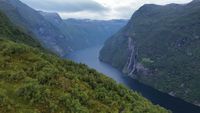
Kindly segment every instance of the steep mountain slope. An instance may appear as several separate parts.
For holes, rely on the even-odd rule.
[[[9,18],[16,26],[20,26],[25,31],[35,37],[41,42],[43,46],[53,51],[61,56],[62,56],[72,51],[89,47],[89,46],[93,46],[96,44],[102,44],[104,40],[116,32],[123,26],[125,25],[126,21],[124,21],[117,23],[112,22],[112,24],[104,24],[102,25],[98,24],[98,29],[94,28],[97,26],[93,26],[92,28],[88,29],[83,29],[83,27],[77,26],[72,25],[70,20],[69,24],[68,26],[68,21],[64,22],[59,16],[58,14],[54,13],[50,13],[40,12],[36,11],[25,4],[24,4],[18,0],[0,0],[0,11],[4,12]],[[101,35],[96,35],[99,34]]]
[[[71,47],[70,44],[67,43],[67,39],[69,38],[66,37],[57,29],[50,23],[43,18],[43,16],[38,13],[38,12],[24,4],[18,0],[0,0],[0,10],[6,14],[9,18],[16,26],[20,26],[21,28],[26,29],[27,32],[32,34],[35,35],[36,38],[41,41],[44,46],[48,48],[61,55],[62,55],[67,52],[71,51]]]
[[[30,46],[42,49],[41,45],[40,44],[37,40],[34,39],[30,36],[24,33],[25,32],[21,29],[17,28],[14,26],[13,25],[6,16],[6,15],[1,12],[0,13],[0,38],[4,38],[14,41],[14,42],[26,44]]]
[[[126,27],[112,37],[106,42],[104,47],[100,53],[100,59],[105,62],[109,63],[116,67],[120,69],[125,73],[127,73],[134,78],[140,81],[164,92],[166,92],[174,96],[179,97],[187,101],[195,104],[200,106],[200,71],[199,69],[200,53],[200,1],[199,0],[195,0],[188,4],[181,5],[175,4],[170,4],[165,6],[153,5],[154,4],[145,5],[135,12],[131,19]]]
[[[69,33],[71,29],[68,29],[65,24],[61,17],[60,18],[59,14],[55,13],[52,13],[40,11],[38,12],[44,17],[46,21],[50,22],[54,27],[60,30],[60,32],[71,39],[73,39],[73,37],[69,34],[71,33]],[[70,41],[69,39],[68,41]],[[78,31],[77,32],[78,34]]]
[[[86,35],[83,33],[83,29],[80,29],[73,26],[70,26],[66,25],[66,24],[57,13],[53,13],[45,12],[40,11],[40,13],[46,20],[46,21],[50,22],[53,26],[61,31],[65,36],[69,38],[70,39],[66,41],[72,45],[72,50],[77,50],[81,49],[86,48],[88,47],[88,43],[87,45],[88,39],[82,36]],[[94,40],[97,37],[93,37]]]
[[[81,64],[76,64],[72,62],[67,60],[63,60],[53,55],[47,53],[43,53],[39,48],[41,47],[39,43],[19,29],[13,26],[9,20],[4,14],[0,13],[1,18],[0,19],[0,65],[0,112],[3,113],[57,113],[61,112],[70,113],[92,113],[96,112],[109,113],[117,113],[121,112],[128,113],[132,112],[137,113],[141,113],[145,112],[152,113],[168,113],[168,111],[158,106],[156,106],[151,103],[138,94],[128,89],[121,85],[117,85],[114,81],[99,73],[94,70],[90,69],[86,66]]]
[[[110,20],[106,21],[96,20],[89,20],[85,19],[85,20],[72,19],[62,20],[60,16],[56,13],[42,12],[40,10],[40,14],[55,27],[61,31],[62,33],[63,34],[71,40],[68,40],[68,41],[72,46],[74,50],[86,48],[91,46],[102,45],[107,38],[111,36],[124,26],[127,22],[127,20]]]

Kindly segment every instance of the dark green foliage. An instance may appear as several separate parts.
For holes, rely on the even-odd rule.
[[[170,4],[165,6],[153,5],[145,5],[135,12],[131,20],[126,27],[117,34],[107,41],[104,48],[102,49],[100,58],[104,61],[108,62],[121,69],[125,66],[129,55],[128,46],[128,37],[132,37],[135,42],[135,46],[137,58],[137,62],[149,69],[148,75],[144,75],[143,73],[137,72],[137,79],[142,82],[160,90],[164,92],[169,93],[173,95],[181,98],[189,102],[196,104],[200,104],[200,69],[199,71],[200,65],[199,66],[200,56],[200,2],[197,0],[185,5]],[[123,63],[119,62],[123,61]]]
[[[54,112],[79,113],[99,112],[108,113],[118,113],[122,108],[126,113],[136,112],[141,113],[146,110],[149,113],[167,113],[167,111],[160,107],[155,106],[138,94],[125,88],[124,86],[118,85],[111,79],[99,73],[94,70],[90,69],[86,66],[81,64],[76,64],[70,61],[65,60],[61,60],[55,56],[42,53],[41,51],[30,47],[23,44],[19,44],[6,40],[0,39],[0,49],[1,47],[0,58],[1,63],[0,72],[0,87],[1,91],[0,96],[0,101],[4,102],[0,107],[0,112],[8,112],[7,109],[12,111],[14,109],[18,112],[23,112],[32,111],[45,113]]]
[[[1,88],[0,89],[1,93],[0,91],[0,111],[3,112],[9,112],[13,111],[14,108],[12,106],[10,101],[6,95],[5,92],[7,91]]]
[[[123,69],[123,68],[126,63],[129,52],[128,49],[124,49],[127,48],[128,48],[128,43],[127,45],[128,41],[126,37],[125,39],[124,36],[122,33],[124,28],[121,30],[113,36],[106,41],[104,45],[104,46],[100,52],[100,57],[99,55],[100,60],[105,62],[108,63],[112,64],[113,66],[119,69]]]
[[[24,100],[29,100],[29,101],[31,104],[38,103],[42,104],[47,103],[49,98],[50,98],[50,90],[46,89],[46,88],[41,86],[37,84],[30,84],[32,83],[25,85],[27,86],[22,87],[19,89],[18,90],[16,93],[17,93],[19,97],[23,97]]]
[[[87,108],[81,105],[81,104],[77,98],[76,100],[73,96],[69,95],[63,95],[59,100],[59,105],[61,105],[64,109],[65,112],[74,113],[88,113],[89,112]]]

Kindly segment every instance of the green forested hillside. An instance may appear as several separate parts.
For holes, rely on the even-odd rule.
[[[128,74],[134,78],[159,90],[169,94],[183,99],[196,105],[200,105],[200,65],[200,8],[200,0],[195,0],[190,3],[182,5],[175,4],[171,4],[163,6],[150,4],[142,6],[139,10],[134,13],[132,17],[127,26],[118,33],[108,40],[105,45],[101,52],[101,60],[110,63],[119,68],[126,71],[128,70]]]
[[[34,39],[23,32],[22,31],[24,30],[19,30],[21,29],[17,28],[14,26],[13,25],[6,16],[7,15],[4,15],[1,11],[0,13],[0,38],[6,38],[13,41],[20,43],[23,43],[29,45],[33,47],[37,47],[41,48],[40,43]]]
[[[1,37],[0,40],[0,113],[117,113],[121,112],[126,113],[168,113],[168,111],[158,106],[154,105],[140,95],[128,89],[121,85],[119,85],[111,79],[82,64],[76,64],[71,61],[61,59],[54,55],[42,52],[40,44],[21,30],[13,26],[5,16],[1,13],[0,24],[0,33]]]
[[[82,64],[76,64],[70,61],[65,60],[61,60],[55,56],[46,54],[40,52],[40,50],[29,47],[23,44],[18,44],[4,39],[0,39],[0,64],[1,62],[0,71],[0,112],[21,112],[19,113],[36,112],[46,113],[55,112],[78,113],[99,113],[97,112],[106,113],[118,113],[121,111],[128,113],[145,113],[143,112],[152,113],[167,113],[167,111],[162,108],[158,106],[152,105],[149,101],[145,99],[140,95],[129,90],[121,85],[117,85],[114,81]]]

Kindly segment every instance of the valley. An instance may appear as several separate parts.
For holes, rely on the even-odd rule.
[[[6,16],[6,15],[0,12],[1,17],[0,20],[0,91],[0,112],[3,113],[69,113],[92,113],[96,112],[111,113],[116,113],[123,111],[128,113],[133,112],[140,112],[147,111],[150,113],[169,113],[171,112],[157,105],[153,105],[150,101],[146,99],[139,94],[134,92],[122,85],[118,84],[113,80],[100,73],[95,70],[90,68],[84,64],[78,64],[69,60],[63,59],[52,53],[48,50],[42,47],[39,41],[36,40],[17,27],[13,25]],[[145,108],[141,107],[145,105]]]
[[[0,11],[7,15],[7,16],[11,21],[14,25],[19,27],[25,31],[33,37],[40,41],[44,48],[46,48],[50,50],[60,56],[62,56],[73,51],[78,50],[92,46],[99,43],[101,44],[114,33],[116,32],[127,23],[127,20],[114,20],[102,21],[98,20],[94,21],[90,20],[86,20],[82,19],[83,20],[72,19],[62,20],[60,16],[56,13],[40,11],[38,11],[30,7],[22,2],[18,0],[0,0]],[[96,34],[100,34],[101,35],[96,35]]]
[[[46,1],[6,0],[0,0],[0,113],[200,113],[200,58],[200,0],[193,0],[188,3],[180,4],[171,3],[162,5],[150,4],[143,5],[137,10],[131,12],[132,18],[127,17],[132,3],[120,2],[113,6],[109,6],[110,2],[99,1],[97,0],[75,1],[64,0],[58,1],[44,0]],[[127,4],[129,9],[117,5]]]

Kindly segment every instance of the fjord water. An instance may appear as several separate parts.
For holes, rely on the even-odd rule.
[[[125,85],[131,89],[140,93],[145,97],[152,101],[155,104],[157,104],[165,108],[170,110],[174,113],[200,113],[200,107],[193,105],[182,100],[171,96],[167,94],[160,92],[152,88],[140,83],[133,79],[121,73],[121,72],[109,65],[99,61],[98,56],[99,56],[99,52],[102,46],[98,46],[74,52],[73,52],[66,56],[66,58],[70,59],[78,63],[83,63],[87,65],[91,68],[93,68],[102,73],[113,79],[119,83],[120,83]]]

